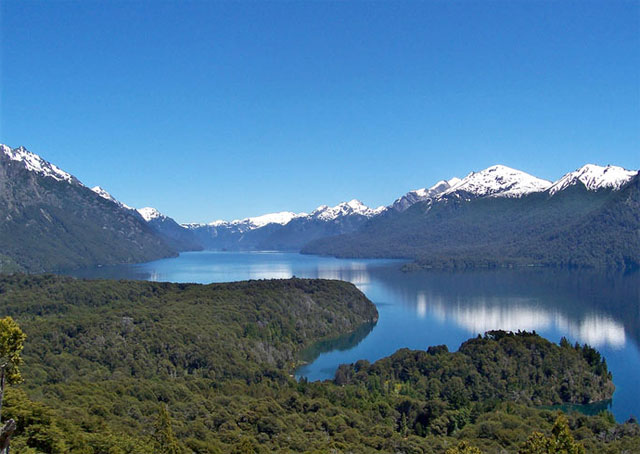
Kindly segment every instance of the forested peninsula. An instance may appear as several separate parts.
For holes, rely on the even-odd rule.
[[[456,353],[441,345],[422,351],[401,350],[372,364],[366,361],[339,367],[334,380],[314,383],[295,379],[292,374],[302,350],[318,342],[346,334],[377,321],[377,309],[353,284],[313,279],[268,280],[206,285],[130,281],[82,280],[50,275],[1,275],[0,279],[0,314],[12,317],[27,335],[21,369],[24,383],[7,387],[2,410],[2,419],[13,418],[19,424],[12,440],[12,453],[263,453],[274,452],[343,453],[380,452],[423,453],[534,453],[538,447],[561,442],[574,452],[620,453],[639,451],[640,427],[633,421],[618,425],[607,411],[594,416],[570,414],[566,420],[541,405],[594,402],[611,398],[614,388],[605,360],[589,346],[552,343],[533,333],[490,332],[465,342]]]

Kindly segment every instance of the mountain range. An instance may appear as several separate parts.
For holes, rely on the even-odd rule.
[[[351,257],[388,257],[412,259],[418,267],[445,267],[535,265],[632,267],[640,264],[640,216],[638,172],[611,165],[605,167],[588,164],[551,182],[502,165],[496,165],[464,177],[442,180],[431,186],[408,192],[387,206],[371,209],[356,199],[333,206],[322,205],[309,213],[280,212],[230,221],[217,220],[207,224],[181,224],[152,207],[135,209],[116,199],[100,186],[88,188],[73,176],[22,147],[16,148],[0,145],[0,269],[38,271],[151,260],[193,250],[277,250]]]
[[[613,166],[586,165],[552,183],[503,166],[494,166],[477,173],[472,173],[453,186],[418,202],[403,210],[388,210],[355,232],[309,242],[301,252],[346,257],[386,257],[411,258],[421,267],[483,267],[528,265],[627,268],[640,266],[640,178],[637,171],[630,171]]]
[[[152,229],[137,213],[103,197],[85,186],[76,178],[36,155],[21,147],[13,149],[0,144],[0,270],[23,270],[35,272],[113,263],[140,262],[174,255],[178,252],[156,235]]]

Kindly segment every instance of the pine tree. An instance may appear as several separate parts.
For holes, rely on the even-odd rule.
[[[10,317],[0,318],[0,421],[1,423],[2,402],[3,404],[5,385],[6,383],[13,384],[20,383],[22,379],[19,368],[22,362],[21,353],[23,349],[26,336],[22,331],[17,323]],[[0,425],[0,453],[8,451],[10,439],[16,428],[16,424],[13,419],[9,419],[4,425]]]
[[[161,403],[155,425],[155,439],[158,452],[165,454],[182,454],[182,450],[178,441],[173,432],[170,415],[167,406]]]
[[[5,384],[14,384],[22,382],[22,378],[19,368],[22,362],[21,353],[23,349],[26,336],[22,331],[17,323],[10,317],[0,318],[0,422],[1,420],[1,415]]]
[[[557,418],[552,428],[551,434],[548,438],[538,432],[534,432],[518,451],[518,454],[585,454],[585,449],[582,444],[575,442],[570,430],[566,416],[560,414]]]

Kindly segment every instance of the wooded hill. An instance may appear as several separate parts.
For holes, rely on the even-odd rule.
[[[464,344],[456,354],[438,346],[423,352],[403,350],[372,365],[364,361],[340,368],[334,381],[310,383],[290,377],[299,351],[315,342],[352,331],[377,319],[375,307],[353,285],[337,281],[295,279],[203,285],[121,281],[84,281],[65,277],[16,275],[0,277],[0,313],[13,316],[27,334],[22,371],[26,383],[8,388],[2,418],[16,418],[19,427],[11,446],[15,453],[147,453],[163,451],[175,453],[366,452],[443,453],[463,439],[488,452],[515,452],[535,429],[548,433],[557,415],[533,405],[596,400],[612,396],[611,376],[602,357],[588,346],[554,345],[534,334],[493,332]],[[594,417],[571,415],[568,422],[576,437],[592,452],[638,452],[640,429],[636,423],[616,424],[608,412]],[[163,447],[169,414],[176,439],[170,452]]]

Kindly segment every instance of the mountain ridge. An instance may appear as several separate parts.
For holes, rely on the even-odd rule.
[[[36,272],[108,264],[148,261],[163,257],[174,256],[178,253],[156,235],[140,217],[97,194],[74,177],[45,160],[23,148],[9,150],[6,145],[0,148],[0,255],[4,257],[2,269],[31,271]]]
[[[639,173],[612,165],[604,166],[587,164],[553,182],[541,179],[527,173],[499,164],[469,174],[461,179],[456,177],[439,181],[432,186],[410,191],[386,206],[371,208],[354,199],[333,206],[321,205],[309,213],[285,211],[229,221],[218,220],[207,224],[193,223],[179,224],[170,217],[151,207],[135,209],[118,200],[100,186],[89,188],[75,177],[23,147],[13,148],[0,144],[0,153],[5,169],[12,169],[12,177],[28,175],[46,185],[61,184],[83,194],[81,198],[99,199],[109,204],[101,208],[107,212],[119,213],[120,221],[112,221],[114,225],[102,225],[101,230],[128,231],[114,228],[124,218],[137,234],[155,237],[157,251],[149,254],[114,257],[103,262],[128,261],[171,255],[179,251],[208,249],[221,250],[270,250],[299,251],[341,255],[350,250],[357,256],[394,256],[413,259],[426,264],[434,260],[415,250],[412,254],[406,251],[413,244],[409,237],[392,252],[374,246],[391,237],[370,238],[368,246],[355,251],[358,241],[347,247],[344,243],[346,238],[360,238],[367,233],[387,228],[402,232],[413,222],[417,223],[413,235],[426,239],[422,230],[432,228],[433,221],[427,213],[432,210],[439,216],[451,217],[456,209],[472,218],[459,220],[467,229],[481,231],[488,222],[479,212],[487,209],[485,216],[503,216],[499,209],[516,212],[515,206],[533,206],[540,218],[535,220],[521,212],[518,219],[539,227],[534,233],[538,235],[551,226],[560,232],[562,226],[556,225],[560,218],[577,229],[587,228],[554,207],[565,205],[547,201],[566,193],[582,201],[566,205],[565,209],[581,213],[587,208],[578,208],[580,202],[594,211],[598,200],[607,198],[590,196],[622,192]],[[44,209],[39,212],[30,212],[24,222],[44,225],[52,219],[50,213]],[[485,238],[476,237],[477,244],[466,244],[477,256],[490,237],[495,241],[504,241],[487,230]],[[5,269],[13,264],[11,248],[0,249],[0,261]],[[15,203],[5,200],[5,219],[15,207]],[[458,262],[461,256],[460,248],[447,252]],[[511,232],[513,227],[493,225],[501,232]],[[431,241],[447,242],[447,236],[436,235]],[[4,171],[5,185],[15,185]],[[458,226],[450,225],[450,231],[462,234]],[[432,243],[431,250],[441,249],[438,243]],[[573,237],[567,230],[561,234],[567,238]],[[624,205],[618,202],[616,210],[624,210]],[[331,247],[318,246],[335,241]],[[76,256],[83,265],[88,261]],[[93,226],[93,235],[101,236]],[[497,260],[488,253],[487,260]],[[602,218],[596,218],[596,223],[603,223]],[[592,236],[597,235],[590,229],[586,229]],[[522,245],[529,255],[534,253]],[[634,225],[634,220],[627,217],[627,221]],[[47,192],[35,192],[41,197]],[[583,212],[581,222],[587,222]],[[616,261],[630,262],[619,257]],[[6,200],[10,191],[4,190]],[[502,203],[497,199],[512,200]]]

